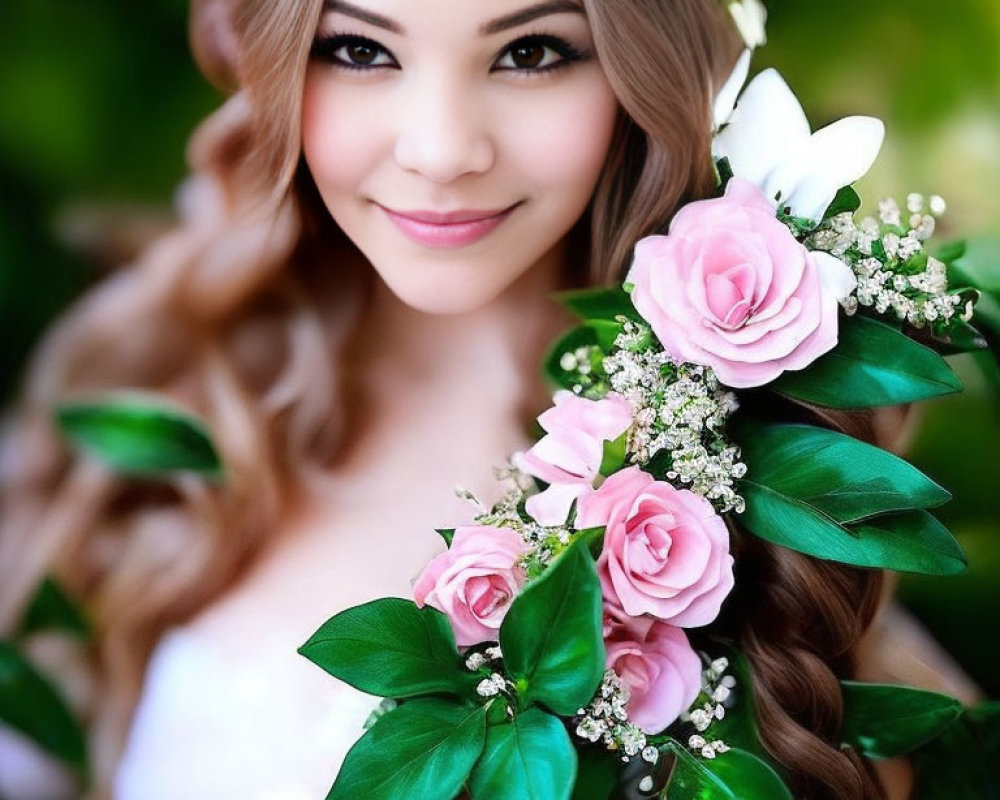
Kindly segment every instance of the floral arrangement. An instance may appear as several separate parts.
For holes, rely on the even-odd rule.
[[[889,452],[828,429],[780,421],[780,409],[798,404],[847,409],[906,403],[962,389],[942,354],[985,347],[971,321],[978,292],[949,284],[949,273],[960,275],[961,247],[932,250],[929,243],[944,202],[911,194],[904,206],[883,200],[875,217],[857,218],[861,200],[850,186],[869,169],[882,143],[881,122],[853,116],[813,133],[795,96],[776,72],[767,69],[747,84],[749,49],[716,99],[713,150],[718,176],[718,195],[681,207],[665,233],[638,241],[624,285],[562,295],[581,323],[555,343],[544,367],[556,390],[553,405],[537,419],[544,435],[497,472],[507,489],[497,505],[479,508],[474,525],[439,530],[449,548],[430,562],[413,584],[413,601],[387,597],[345,610],[328,621],[299,650],[305,657],[354,687],[386,699],[343,763],[328,798],[601,798],[620,796],[626,787],[663,798],[792,798],[779,765],[770,761],[756,733],[748,663],[731,642],[711,638],[711,628],[734,586],[733,523],[747,534],[820,558],[866,567],[945,575],[963,570],[966,558],[950,533],[927,511],[949,500],[948,492]],[[843,744],[875,758],[906,753],[943,732],[963,712],[956,700],[916,689],[846,683]],[[753,28],[753,3],[743,3],[741,27]],[[690,642],[694,629],[713,652],[699,652]]]

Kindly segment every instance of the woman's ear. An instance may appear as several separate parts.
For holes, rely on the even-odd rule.
[[[192,0],[189,34],[194,58],[203,73],[213,85],[225,92],[234,92],[238,87],[238,39],[233,22],[233,0]]]

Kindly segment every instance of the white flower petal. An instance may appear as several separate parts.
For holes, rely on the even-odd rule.
[[[810,127],[802,108],[782,77],[772,68],[757,75],[749,84],[742,95],[729,125],[715,137],[713,150],[717,158],[727,157],[735,174],[746,179],[764,188],[769,176],[788,156],[803,147],[810,137]]]
[[[766,34],[765,27],[767,12],[761,0],[741,0],[729,3],[729,10],[743,39],[749,49],[755,48],[766,43]]]
[[[847,264],[830,254],[822,251],[812,251],[811,255],[817,267],[823,291],[834,295],[838,301],[843,300],[856,288],[856,276]]]
[[[714,129],[716,130],[729,121],[733,113],[738,95],[746,80],[748,75],[751,56],[751,50],[745,49],[737,61],[731,74],[716,96],[713,107],[713,117]]]
[[[868,172],[878,154],[884,137],[884,125],[880,120],[870,117],[855,116],[842,119],[814,133],[804,145],[794,150],[767,179],[765,190],[772,196],[774,191],[780,189],[782,193],[782,204],[790,206],[792,214],[818,221],[840,188],[852,184]]]

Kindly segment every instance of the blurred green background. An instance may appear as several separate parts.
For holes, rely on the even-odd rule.
[[[9,399],[28,349],[50,317],[109,268],[130,257],[141,240],[169,223],[172,193],[185,171],[183,147],[194,125],[220,101],[193,67],[186,41],[186,3],[181,0],[87,0],[5,0],[0,5],[0,288],[4,342],[0,350],[0,396]],[[1000,4],[995,0],[839,0],[825,3],[771,0],[768,44],[758,52],[755,67],[777,66],[804,103],[815,126],[852,113],[877,115],[887,121],[888,138],[877,166],[859,187],[870,203],[888,193],[901,199],[910,191],[941,194],[950,202],[942,233],[947,237],[1000,232],[1000,75]],[[992,460],[1000,450],[1000,416],[996,390],[970,356],[953,360],[967,384],[966,394],[923,405],[910,454],[919,467],[953,491],[956,499],[939,513],[961,540],[970,558],[970,571],[955,579],[903,579],[900,595],[991,696],[1000,696],[1000,671],[994,666],[1000,650],[1000,473]]]

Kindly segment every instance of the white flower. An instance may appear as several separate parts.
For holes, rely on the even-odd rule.
[[[751,56],[751,49],[745,49],[740,56],[731,74],[716,96],[713,107],[713,114],[714,130],[717,131],[731,119],[740,90],[746,81],[748,75]]]
[[[794,215],[818,221],[841,187],[852,184],[868,171],[879,151],[884,135],[884,124],[873,117],[854,116],[842,119],[812,133],[801,105],[780,75],[771,68],[756,76],[746,87],[726,126],[713,139],[713,153],[716,158],[727,158],[735,175],[745,178],[761,187],[769,198],[776,199]],[[715,111],[717,121],[725,112],[721,91]],[[728,81],[722,92],[732,94]]]
[[[729,3],[728,8],[742,37],[748,48],[753,49],[766,43],[765,25],[767,16],[767,12],[761,0],[740,0]]]

